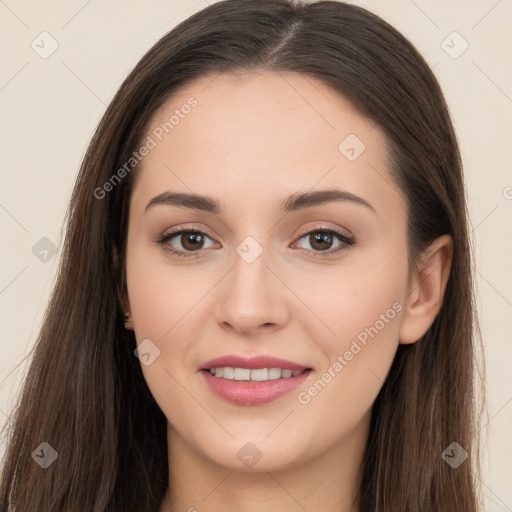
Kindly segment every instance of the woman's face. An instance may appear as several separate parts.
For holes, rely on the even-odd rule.
[[[181,90],[154,115],[144,139],[146,150],[137,172],[130,205],[126,268],[128,295],[143,373],[153,396],[168,419],[170,439],[215,464],[238,470],[284,469],[330,453],[345,453],[352,446],[361,447],[366,437],[371,408],[387,374],[399,343],[402,319],[409,289],[406,235],[407,207],[389,172],[386,141],[379,128],[355,111],[350,104],[321,82],[301,75],[266,72],[235,77],[226,75],[204,77]],[[308,369],[296,377],[263,368]],[[255,360],[252,365],[244,360],[258,356],[280,358],[286,362]],[[208,372],[208,367],[228,367],[217,377]],[[243,360],[207,363],[226,356],[237,356]],[[200,233],[173,234],[181,228]]]

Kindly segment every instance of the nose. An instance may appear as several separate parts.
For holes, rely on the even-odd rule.
[[[248,262],[236,252],[233,259],[233,267],[220,284],[216,299],[217,300],[216,313],[217,320],[223,329],[246,335],[271,332],[280,328],[288,321],[289,313],[288,302],[291,294],[276,271],[272,267],[265,249],[254,261]]]

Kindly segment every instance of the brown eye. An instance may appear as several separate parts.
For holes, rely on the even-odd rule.
[[[157,242],[158,244],[162,245],[165,250],[178,256],[191,257],[208,247],[212,247],[214,243],[212,239],[201,231],[188,229],[180,229],[162,236]],[[205,243],[209,240],[211,241],[211,245],[205,248]]]
[[[319,257],[328,256],[342,250],[347,249],[356,242],[354,238],[336,230],[331,228],[317,228],[302,235],[299,239],[299,241],[306,240],[310,247],[305,247],[308,251],[313,253],[314,256]],[[337,241],[339,242],[333,249],[332,247],[333,243]]]
[[[201,249],[204,243],[204,237],[201,233],[195,232],[183,232],[180,237],[180,241],[182,246],[185,250],[189,250],[191,251]]]
[[[309,235],[309,242],[311,247],[315,250],[323,251],[329,249],[333,242],[333,236],[331,233],[321,232],[317,232]]]

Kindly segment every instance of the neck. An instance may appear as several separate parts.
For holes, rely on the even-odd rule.
[[[360,484],[362,460],[368,435],[370,411],[353,430],[314,459],[285,469],[266,471],[241,471],[224,467],[198,453],[170,425],[168,429],[169,470],[169,486],[159,512],[198,512],[205,510],[212,512],[266,512],[270,510],[286,510],[290,512],[303,512],[308,509],[317,512],[358,512],[357,494]]]

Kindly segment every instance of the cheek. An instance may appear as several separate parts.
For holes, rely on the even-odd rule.
[[[325,433],[334,431],[325,426],[330,422],[354,426],[371,407],[382,386],[394,358],[399,341],[400,324],[404,309],[404,300],[407,283],[407,255],[405,249],[372,255],[353,265],[348,265],[331,274],[331,278],[323,281],[322,294],[317,284],[308,304],[322,321],[303,322],[303,327],[309,330],[310,339],[315,340],[316,350],[321,349],[322,361],[313,384],[298,397],[298,402],[318,421],[318,425]],[[313,286],[315,280],[311,278],[304,286]]]
[[[379,295],[359,293],[358,300],[345,302],[345,311],[337,316],[338,321],[332,321],[336,335],[316,337],[317,350],[321,349],[323,353],[323,364],[319,367],[309,385],[299,391],[296,397],[297,418],[303,417],[310,430],[316,433],[309,448],[313,451],[321,450],[356,431],[364,424],[363,419],[369,415],[376,398],[380,391],[392,364],[398,345],[400,319],[402,308],[398,301],[393,302],[386,294]]]
[[[178,379],[175,368],[179,368],[183,361],[184,346],[181,338],[176,335],[190,319],[186,316],[180,321],[187,309],[183,299],[189,295],[183,293],[183,284],[180,280],[179,273],[172,275],[152,253],[156,253],[134,245],[128,253],[126,269],[130,307],[134,320],[135,334],[140,353],[145,348],[151,355],[150,364],[145,364],[141,357],[140,362],[144,376],[153,395],[160,405],[163,390],[168,394],[167,398],[171,398],[176,386],[173,376]]]
[[[133,244],[127,260],[127,277],[130,305],[135,321],[137,337],[158,339],[165,344],[165,340],[172,339],[176,330],[182,330],[184,325],[191,322],[194,315],[194,307],[201,299],[208,290],[208,284],[201,272],[195,271],[193,265],[185,265],[180,268],[172,266],[161,248],[147,248],[141,245]]]
[[[328,353],[341,350],[354,339],[359,336],[364,343],[366,329],[376,326],[380,339],[392,338],[397,340],[400,321],[400,311],[404,308],[403,304],[407,287],[407,254],[405,248],[395,249],[369,251],[365,254],[354,254],[340,267],[324,269],[321,275],[317,272],[303,275],[299,281],[303,290],[298,290],[302,297],[307,297],[307,304],[316,318],[314,339],[318,339],[318,334],[322,333],[326,336],[321,344]]]
[[[199,338],[196,332],[200,323],[195,315],[198,310],[196,306],[208,288],[200,283],[202,277],[191,270],[185,272],[176,270],[172,271],[164,258],[156,258],[150,252],[134,247],[127,261],[127,279],[131,310],[134,318],[135,335],[139,347],[148,346],[156,355],[150,364],[144,364],[142,358],[140,363],[145,380],[153,397],[164,414],[172,423],[179,422],[180,415],[190,404],[190,396],[185,390],[184,384],[186,380],[186,356]]]
[[[191,347],[194,339],[198,339],[194,332],[198,325],[194,305],[198,303],[205,292],[205,286],[200,286],[200,276],[193,272],[173,271],[157,251],[134,245],[128,254],[126,271],[130,306],[134,321],[135,334],[138,346],[145,343],[156,356],[149,365],[145,365],[141,359],[141,368],[154,397],[162,408],[165,402],[179,400],[177,392],[183,371],[186,353]]]

